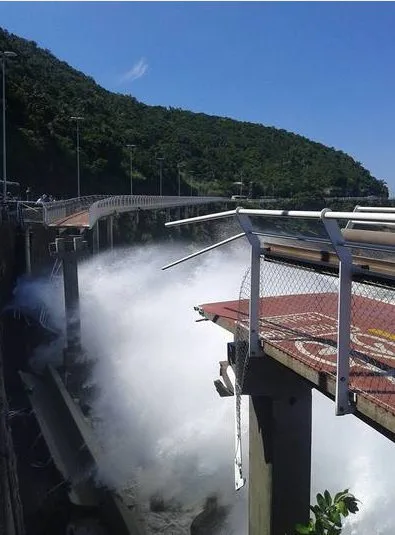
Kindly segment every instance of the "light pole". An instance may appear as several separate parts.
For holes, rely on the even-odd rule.
[[[3,202],[6,202],[7,198],[7,182],[6,159],[6,103],[5,82],[6,58],[16,57],[18,55],[14,52],[10,51],[0,51],[0,57],[2,61],[2,98],[3,102],[2,111],[3,133]]]
[[[85,118],[81,116],[70,116],[71,119],[76,121],[76,141],[77,163],[77,197],[80,198],[80,156],[79,135],[79,122]]]
[[[239,195],[242,196],[243,184],[243,182],[242,181],[239,181],[235,182],[232,184],[240,186],[240,190]]]
[[[162,169],[164,158],[165,157],[157,157],[156,159],[159,163],[159,174],[160,190],[159,195],[162,196],[162,182],[163,178],[162,173]]]
[[[137,146],[133,144],[129,144],[125,146],[130,149],[130,195],[133,195],[133,151],[136,147]]]

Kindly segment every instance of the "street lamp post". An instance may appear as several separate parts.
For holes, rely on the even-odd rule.
[[[243,183],[242,181],[239,181],[235,182],[232,184],[240,186],[240,188],[239,195],[242,196],[243,187]]]
[[[160,186],[159,195],[162,196],[162,181],[163,183],[162,169],[163,165],[164,157],[157,157],[156,159],[159,163],[159,178]]]
[[[3,102],[2,111],[3,133],[3,202],[6,202],[7,198],[7,179],[6,156],[6,103],[5,80],[6,62],[6,58],[16,57],[18,55],[14,52],[10,51],[0,51],[0,57],[2,61],[2,98]]]
[[[70,116],[71,119],[76,121],[76,141],[77,163],[77,197],[80,198],[80,155],[79,134],[79,122],[85,118],[81,116]]]
[[[130,149],[130,195],[133,195],[133,151],[136,147],[137,146],[133,144],[129,144],[125,146]]]

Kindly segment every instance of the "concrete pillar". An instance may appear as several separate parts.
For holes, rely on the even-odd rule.
[[[294,533],[295,523],[307,523],[309,519],[311,468],[312,399],[311,387],[300,378],[270,358],[264,357],[249,360],[255,361],[250,368],[250,383],[248,387],[252,392],[250,399],[249,424],[249,535],[281,535]],[[262,370],[262,360],[265,362]]]
[[[100,220],[97,220],[97,221],[93,228],[93,252],[94,254],[98,254],[100,250]]]
[[[73,366],[81,353],[81,333],[80,312],[77,261],[80,252],[84,249],[85,245],[81,237],[69,237],[65,238],[57,238],[51,246],[51,250],[62,262],[63,271],[66,327],[66,347],[64,351],[64,364],[65,380],[67,383],[67,376],[70,371],[71,366]]]
[[[30,275],[31,273],[31,233],[30,228],[28,225],[25,230],[25,262],[26,274]]]
[[[62,256],[63,269],[64,285],[65,308],[66,316],[66,328],[67,346],[70,351],[79,351],[81,347],[81,329],[80,318],[79,295],[77,260],[75,252],[71,252]]]
[[[113,222],[114,218],[111,214],[108,218],[107,216],[107,244],[110,249],[113,250]]]
[[[269,398],[255,396],[250,398],[249,407],[249,498],[249,535],[271,535],[271,498],[272,476],[272,465],[269,461],[269,456],[265,452],[265,443],[263,435],[265,428],[267,433],[271,415],[271,406]]]

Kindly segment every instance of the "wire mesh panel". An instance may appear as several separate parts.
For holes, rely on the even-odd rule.
[[[303,267],[291,266],[275,261],[266,261],[261,258],[260,282],[259,333],[262,344],[278,350],[294,360],[304,363],[316,371],[336,378],[338,322],[338,292],[339,280],[337,274],[325,274]],[[350,374],[349,387],[350,391],[366,397],[395,414],[395,288],[353,281],[351,299],[351,323],[342,327],[350,331]],[[236,395],[242,395],[249,358],[249,349],[248,345],[249,323],[250,275],[249,270],[245,276],[240,290],[236,334]]]
[[[354,282],[352,292],[351,345],[350,380],[350,388],[354,391],[374,400],[378,404],[395,413],[395,293],[394,289],[357,283]]]
[[[248,269],[245,274],[241,285],[239,297],[239,305],[237,313],[237,321],[235,333],[235,341],[236,345],[234,369],[235,373],[235,386],[234,390],[235,400],[235,480],[236,490],[242,487],[245,481],[242,472],[242,423],[241,419],[242,409],[242,395],[245,373],[248,364],[249,352],[249,324],[248,301],[250,294],[250,269]],[[247,308],[244,306],[247,302]]]
[[[274,262],[268,262],[261,260],[260,291],[260,336],[263,341],[297,359],[306,362],[317,370],[322,371],[335,375],[336,367],[337,307],[337,278],[329,275],[325,275],[306,269]],[[248,310],[249,288],[248,284],[244,284],[241,292],[240,307],[240,323],[248,324]],[[245,361],[240,373],[240,381],[244,378],[246,366]]]
[[[236,382],[235,389],[236,395],[241,395],[246,367],[248,363],[249,351],[249,302],[251,290],[250,289],[250,269],[247,269],[241,284],[239,296],[239,304],[237,314],[237,321],[235,337],[236,347],[236,355],[235,370]]]

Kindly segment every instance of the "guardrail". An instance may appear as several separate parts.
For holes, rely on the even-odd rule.
[[[89,226],[91,229],[99,219],[107,216],[114,212],[118,213],[142,210],[156,209],[206,204],[228,200],[223,197],[195,197],[165,196],[126,195],[122,196],[115,196],[99,200],[92,204],[89,208]]]
[[[18,222],[21,224],[26,223],[43,223],[43,208],[41,205],[37,205],[36,202],[30,201],[16,201],[16,210]]]
[[[20,201],[16,202],[17,208],[18,218],[21,223],[41,223],[48,225],[82,211],[89,210],[89,225],[91,229],[97,220],[114,212],[119,213],[137,210],[155,209],[175,207],[180,206],[187,206],[225,201],[224,197],[200,197],[154,196],[138,195],[132,196],[128,195],[118,196],[93,195],[84,197],[39,204],[35,202]]]
[[[41,223],[48,225],[82,211],[89,209],[89,227],[93,227],[97,220],[114,212],[118,213],[137,210],[167,208],[181,206],[189,206],[224,201],[236,203],[240,201],[222,197],[185,197],[172,196],[124,195],[120,196],[100,195],[89,196],[40,204],[30,201],[14,201],[7,204],[15,204],[17,217],[20,223]],[[266,198],[264,199],[252,199],[248,201],[263,204],[281,200],[286,201],[292,199]],[[336,198],[340,200],[364,200],[368,198]]]
[[[99,195],[92,195],[94,196],[89,196],[71,199],[64,201],[57,201],[50,203],[43,203],[43,209],[44,213],[43,218],[44,225],[49,225],[54,222],[67,217],[84,210],[88,209],[91,205],[99,200],[104,199],[109,196]]]
[[[49,225],[58,220],[69,216],[80,211],[88,209],[90,205],[97,201],[97,200],[105,198],[107,196],[94,195],[90,196],[46,203],[38,203],[34,201],[14,201],[7,203],[10,205],[14,205],[18,220],[21,224],[26,223],[39,223]]]

